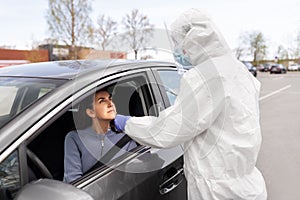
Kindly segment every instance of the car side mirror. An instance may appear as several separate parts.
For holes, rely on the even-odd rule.
[[[93,198],[87,193],[77,188],[70,184],[64,183],[60,181],[48,179],[42,179],[35,181],[26,185],[17,195],[14,200],[41,200],[39,199],[48,200],[75,200],[73,199],[80,200],[93,200]]]

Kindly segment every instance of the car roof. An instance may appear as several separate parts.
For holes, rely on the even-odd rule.
[[[174,63],[162,61],[152,61],[130,60],[124,60],[74,60],[60,61],[44,62],[18,65],[0,68],[0,76],[19,77],[34,77],[43,78],[66,79],[73,79],[83,74],[90,73],[96,71],[114,70],[115,71],[126,71],[137,68],[153,66],[174,66]]]

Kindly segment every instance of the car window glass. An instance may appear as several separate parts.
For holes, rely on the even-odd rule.
[[[180,85],[180,82],[182,75],[177,72],[178,71],[172,70],[173,71],[167,70],[158,70],[158,73],[162,81],[167,94],[169,100],[171,105],[173,105],[178,94]]]
[[[54,88],[50,88],[42,87],[39,89],[38,98],[40,98],[52,90]]]
[[[34,102],[52,90],[60,85],[63,81],[58,80],[30,78],[20,78],[0,77],[0,128],[16,116]]]
[[[20,182],[19,165],[18,154],[16,150],[1,163],[0,164],[0,198],[1,200],[12,199],[15,192],[19,190],[20,186]]]
[[[0,116],[4,116],[9,114],[12,109],[13,103],[15,99],[17,94],[17,90],[19,90],[14,86],[3,86],[1,87],[0,88],[0,101],[1,99],[0,106]]]

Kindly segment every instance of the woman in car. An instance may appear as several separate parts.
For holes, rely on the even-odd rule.
[[[107,90],[103,89],[96,92],[91,99],[90,103],[88,103],[85,109],[86,114],[90,119],[93,125],[81,130],[75,130],[68,133],[65,139],[64,173],[64,181],[69,182],[73,181],[80,177],[89,170],[126,134],[120,133],[116,134],[116,132],[112,131],[110,124],[113,123],[113,120],[116,116],[116,109],[114,104],[112,101],[112,96]],[[137,146],[134,141],[130,141],[112,158],[115,158],[132,149]]]

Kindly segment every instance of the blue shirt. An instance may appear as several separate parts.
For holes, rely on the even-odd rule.
[[[64,182],[70,182],[80,177],[87,171],[117,143],[125,134],[123,133],[116,134],[116,133],[110,130],[105,134],[97,134],[94,129],[90,127],[84,130],[72,131],[68,133],[65,139],[65,145],[64,168]],[[121,155],[137,146],[134,141],[130,141],[113,157],[115,158]]]

